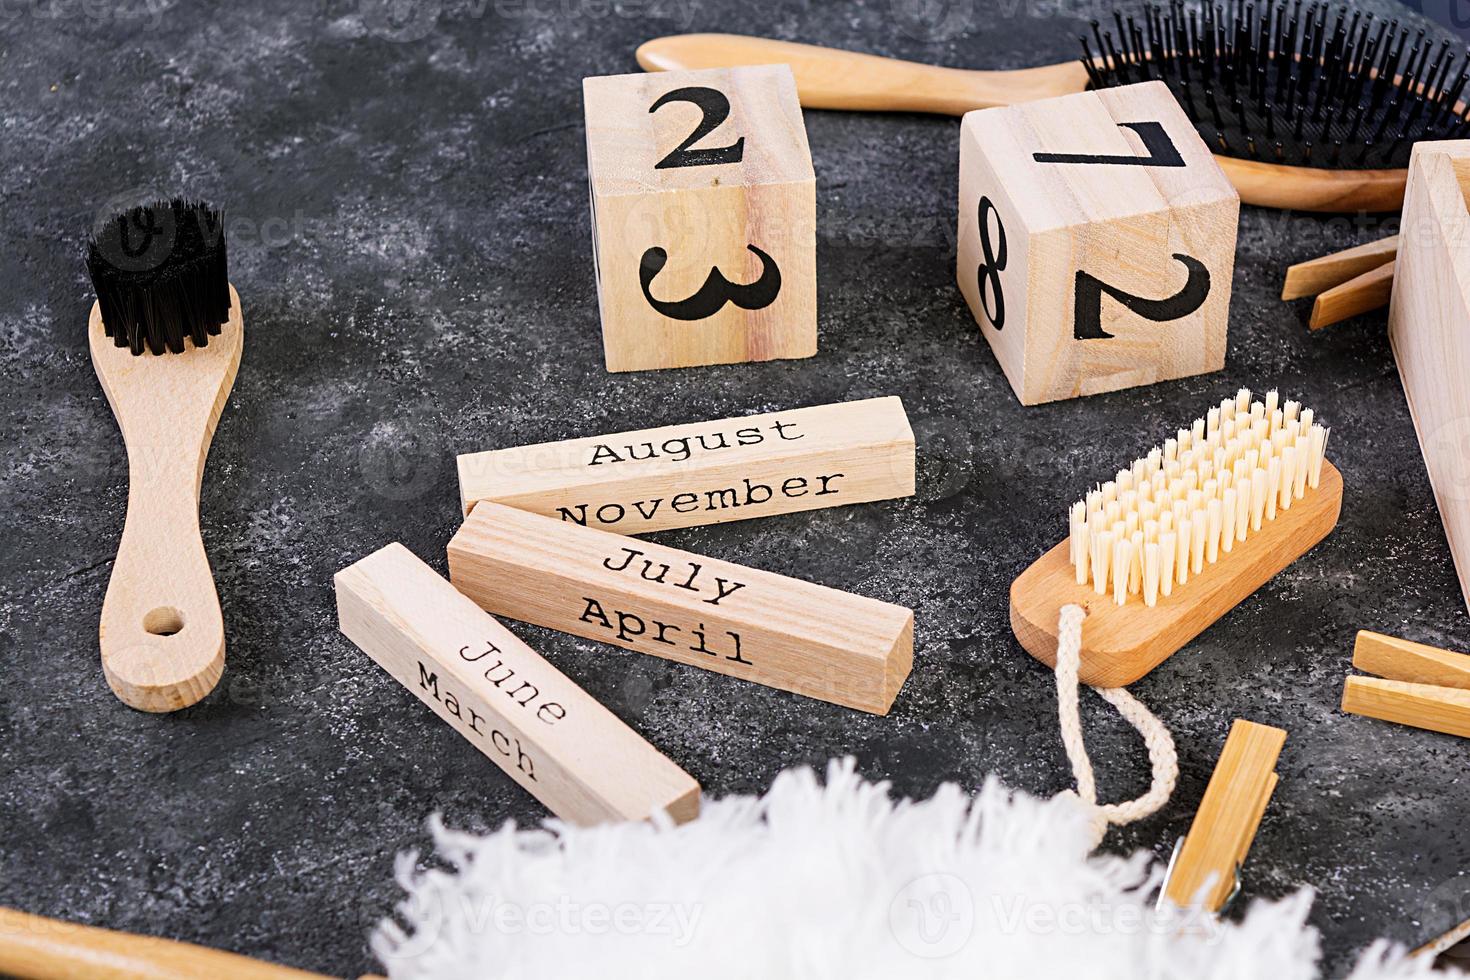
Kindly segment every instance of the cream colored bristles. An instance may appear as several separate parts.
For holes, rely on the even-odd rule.
[[[1128,465],[1117,470],[1112,479],[1094,488],[1068,509],[1069,550],[1078,585],[1091,584],[1096,595],[1111,595],[1119,605],[1138,595],[1150,607],[1231,553],[1235,545],[1264,530],[1296,501],[1318,488],[1329,430],[1317,421],[1314,411],[1273,391],[1253,402],[1249,389],[1242,389]]]

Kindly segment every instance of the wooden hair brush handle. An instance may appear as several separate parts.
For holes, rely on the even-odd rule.
[[[791,65],[802,106],[823,109],[924,112],[960,116],[971,110],[1080,93],[1088,88],[1088,74],[1080,60],[1018,70],[988,71],[942,67],[812,45],[730,34],[688,34],[656,38],[641,45],[635,55],[640,66],[649,71],[704,69],[778,63]],[[1402,206],[1406,169],[1327,169],[1247,160],[1216,153],[1216,158],[1244,203],[1272,208],[1332,212],[1397,210]]]
[[[200,534],[198,505],[203,469],[215,427],[234,382],[242,351],[243,329],[238,296],[231,287],[230,319],[208,345],[178,354],[131,354],[104,333],[99,305],[94,304],[88,329],[94,367],[123,434],[130,466],[126,522],[102,610],[100,640],[103,670],[110,687],[123,702],[143,711],[166,712],[193,705],[212,690],[224,669],[224,631],[218,596]]]
[[[202,977],[227,977],[233,980],[309,980],[322,976],[210,948],[154,936],[135,935],[41,917],[0,906],[0,974],[33,980],[191,980]]]
[[[981,71],[942,67],[807,44],[728,34],[690,34],[655,38],[637,48],[637,62],[646,70],[717,68],[759,64],[789,64],[793,70],[802,106],[831,109],[924,112],[957,116],[974,109],[1081,92],[1087,85],[1087,74],[1080,61],[1009,71]]]

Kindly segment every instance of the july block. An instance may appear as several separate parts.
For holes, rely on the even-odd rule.
[[[724,69],[592,77],[583,80],[595,267],[607,370],[622,371],[805,357],[816,353],[815,177],[793,76],[785,64]]]
[[[1215,371],[1223,367],[1240,198],[1165,85],[1156,81],[967,113],[961,129],[957,278],[961,290],[1020,402],[1030,405]]]

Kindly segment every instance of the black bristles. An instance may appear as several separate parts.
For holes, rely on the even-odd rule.
[[[1092,88],[1121,86],[1149,79],[1163,79],[1208,143],[1229,155],[1254,156],[1296,166],[1405,167],[1414,142],[1455,138],[1470,131],[1458,101],[1470,88],[1470,55],[1392,20],[1320,0],[1223,0],[1187,5],[1181,0],[1146,6],[1141,15],[1114,14],[1110,19],[1115,30],[1102,31],[1095,21],[1084,61]]]
[[[130,348],[133,354],[184,353],[186,338],[203,348],[229,318],[230,306],[225,233],[221,213],[201,202],[177,199],[134,208],[114,217],[95,230],[88,243],[87,266],[98,299],[104,330],[117,346]]]

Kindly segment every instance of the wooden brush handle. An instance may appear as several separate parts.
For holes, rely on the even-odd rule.
[[[183,354],[135,355],[106,337],[96,305],[88,328],[93,362],[128,447],[129,477],[127,513],[119,549],[102,609],[100,636],[103,670],[109,685],[121,700],[140,711],[173,711],[197,702],[212,690],[224,670],[224,630],[217,592],[200,535],[198,504],[203,468],[216,423],[234,380],[241,353],[243,328],[238,297],[231,289],[231,318],[205,348],[190,348]]]
[[[730,34],[690,34],[655,38],[637,48],[638,64],[649,71],[719,68],[759,64],[788,64],[793,70],[802,106],[829,109],[923,112],[958,116],[970,110],[1084,91],[1088,76],[1080,61],[1012,71],[982,71],[947,68],[818,46]]]
[[[228,977],[232,980],[308,980],[322,976],[218,950],[159,937],[136,935],[50,919],[0,907],[0,974],[33,980],[191,980],[202,977]]]
[[[648,71],[736,67],[742,65],[784,63],[792,68],[802,106],[823,109],[923,112],[958,116],[975,109],[1006,105],[1081,92],[1087,88],[1088,76],[1080,61],[1007,71],[966,70],[935,66],[817,46],[730,34],[687,34],[652,39],[637,48],[638,64]],[[1244,203],[1273,208],[1323,212],[1392,211],[1402,206],[1406,169],[1342,170],[1289,166],[1217,155],[1218,161]]]

